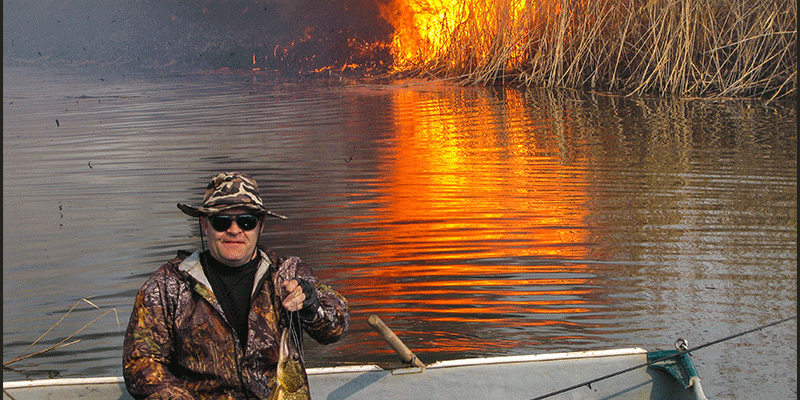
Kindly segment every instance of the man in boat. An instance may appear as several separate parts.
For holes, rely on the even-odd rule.
[[[274,388],[279,342],[283,329],[300,327],[319,343],[327,344],[339,340],[349,326],[349,313],[346,299],[317,278],[311,268],[297,257],[282,258],[257,243],[267,217],[287,218],[266,209],[262,201],[256,181],[246,174],[235,172],[215,175],[207,186],[202,206],[177,204],[183,212],[199,219],[201,234],[205,236],[208,249],[191,253],[179,251],[177,257],[160,267],[144,284],[138,293],[124,340],[123,372],[127,389],[134,398],[165,399],[267,399]],[[302,339],[301,331],[293,337]]]

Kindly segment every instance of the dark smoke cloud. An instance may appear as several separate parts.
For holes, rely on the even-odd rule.
[[[350,0],[336,1],[314,0],[204,0],[200,1],[158,0],[3,0],[3,47],[4,61],[80,63],[158,68],[177,67],[251,69],[255,54],[257,68],[301,72],[328,66],[334,67],[352,63],[374,68],[391,63],[387,47],[364,51],[364,44],[389,43],[392,27],[379,16],[377,0]]]

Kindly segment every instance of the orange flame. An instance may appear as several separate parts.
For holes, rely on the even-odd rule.
[[[526,23],[534,6],[530,0],[394,0],[381,8],[381,16],[394,27],[394,35],[392,39],[392,55],[394,59],[394,69],[401,70],[420,67],[441,62],[449,63],[448,67],[457,67],[455,63],[461,62],[449,57],[454,53],[472,53],[476,58],[476,62],[481,62],[500,45],[509,50],[505,56],[509,63],[522,55],[522,34],[528,30],[520,28]]]
[[[394,58],[395,65],[401,65],[412,60],[417,60],[432,54],[438,54],[444,49],[447,39],[457,24],[461,14],[458,0],[394,0],[385,6],[381,7],[381,14],[395,29],[392,41],[392,54]]]

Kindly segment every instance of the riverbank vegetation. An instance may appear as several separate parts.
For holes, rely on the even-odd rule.
[[[526,87],[561,87],[598,90],[629,94],[651,94],[690,97],[723,97],[796,98],[797,62],[796,44],[797,8],[795,0],[598,0],[469,0],[456,2],[456,8],[440,15],[437,36],[395,37],[395,47],[403,50],[395,53],[395,70],[404,74],[453,79],[465,84],[511,83]]]

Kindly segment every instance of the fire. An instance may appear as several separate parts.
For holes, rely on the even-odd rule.
[[[381,8],[381,16],[393,26],[394,32],[391,44],[395,70],[403,70],[425,67],[443,66],[451,69],[468,67],[487,62],[499,47],[507,49],[503,63],[509,68],[513,68],[524,54],[522,42],[527,39],[521,35],[530,30],[524,28],[535,5],[529,0],[393,0]]]
[[[532,11],[534,7],[532,0],[383,0],[378,2],[366,1],[359,7],[348,8],[343,5],[342,11],[353,12],[353,17],[348,20],[327,21],[324,17],[295,16],[300,23],[285,33],[264,36],[260,41],[223,55],[219,59],[225,66],[267,71],[276,70],[302,73],[345,72],[382,75],[387,72],[428,72],[435,75],[457,76],[481,69],[505,72],[519,69],[520,65],[530,59],[528,52],[533,23]],[[255,9],[247,9],[238,12],[245,20],[258,21]],[[222,10],[204,10],[205,15],[217,16]]]
[[[395,65],[399,66],[412,61],[422,59],[434,54],[439,54],[445,49],[448,38],[461,18],[462,8],[459,0],[394,0],[381,8],[381,15],[394,27],[395,31],[392,40],[392,53]]]

